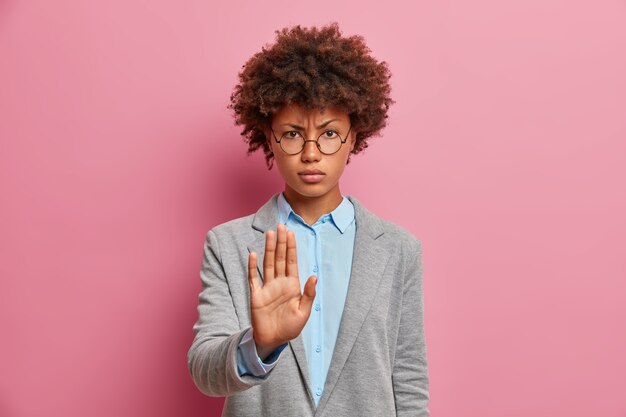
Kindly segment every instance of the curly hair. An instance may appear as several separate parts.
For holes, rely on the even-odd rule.
[[[368,147],[368,138],[378,134],[386,125],[387,113],[390,106],[396,102],[390,98],[391,90],[389,80],[391,74],[385,61],[379,62],[370,55],[371,51],[359,35],[343,37],[337,23],[335,22],[320,28],[303,28],[299,25],[275,31],[276,41],[273,45],[265,46],[248,60],[239,74],[239,82],[235,87],[227,107],[233,111],[236,125],[243,125],[242,135],[248,144],[248,156],[262,146],[268,170],[273,168],[273,155],[262,128],[270,126],[272,116],[287,104],[296,103],[307,109],[335,106],[349,115],[352,125],[357,133],[355,146],[351,153],[356,154]]]

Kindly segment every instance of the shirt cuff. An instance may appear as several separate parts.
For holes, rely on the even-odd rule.
[[[249,328],[244,334],[238,346],[237,353],[237,361],[238,371],[240,376],[247,375],[252,375],[258,377],[265,377],[275,366],[282,352],[287,345],[287,342],[280,346],[266,358],[265,363],[258,355],[253,336],[253,329]]]

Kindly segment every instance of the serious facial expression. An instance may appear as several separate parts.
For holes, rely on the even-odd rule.
[[[266,137],[269,141],[277,167],[286,184],[286,189],[290,189],[305,197],[321,197],[330,192],[338,192],[338,183],[346,165],[349,154],[354,149],[356,133],[351,127],[349,115],[335,107],[328,107],[324,109],[306,109],[296,104],[292,104],[282,107],[272,118],[271,129],[266,129]],[[332,137],[335,133],[347,141],[341,145],[337,152],[330,155],[322,153],[315,142],[321,135]],[[299,135],[307,141],[301,153],[292,155],[285,152],[277,141],[281,139],[285,134],[295,138]],[[306,171],[315,171],[320,170],[322,174],[312,175],[307,175]]]

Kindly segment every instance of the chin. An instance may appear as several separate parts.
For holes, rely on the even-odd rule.
[[[328,190],[310,190],[312,189],[306,190],[294,189],[295,192],[302,196],[311,198],[316,197],[320,197],[328,193],[330,191]]]
[[[324,195],[331,191],[331,188],[318,183],[319,184],[311,184],[302,186],[300,184],[296,187],[290,185],[290,188],[298,194],[307,197],[319,197]]]

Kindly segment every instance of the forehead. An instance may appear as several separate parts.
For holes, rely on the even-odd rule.
[[[318,108],[308,109],[296,104],[290,104],[282,107],[274,114],[273,119],[274,122],[281,122],[304,123],[308,121],[317,122],[323,121],[331,119],[348,120],[349,118],[348,114],[333,105],[325,108]]]

